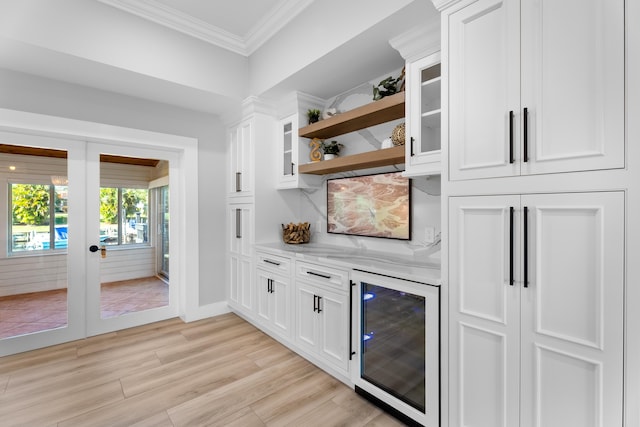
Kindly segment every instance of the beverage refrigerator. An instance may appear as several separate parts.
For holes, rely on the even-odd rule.
[[[440,338],[439,327],[440,287],[364,271],[355,270],[352,277],[351,290],[351,358],[353,378],[356,392],[388,411],[409,425],[439,426],[440,412]]]

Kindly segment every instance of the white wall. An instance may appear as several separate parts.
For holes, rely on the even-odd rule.
[[[246,57],[228,51],[96,1],[76,0],[22,0],[18,1],[3,1],[0,17],[0,47],[5,47],[3,51],[14,63],[4,64],[0,57],[0,67],[28,66],[28,54],[51,55],[48,72],[55,73],[58,80],[76,82],[90,81],[98,86],[109,83],[107,78],[101,82],[97,73],[119,73],[129,72],[192,89],[195,95],[199,91],[239,100],[246,96],[246,81],[248,77],[248,61]],[[131,86],[128,90],[137,91],[139,87]]]
[[[197,207],[201,222],[199,226],[200,282],[199,305],[225,301],[225,285],[215,279],[224,271],[224,230],[218,224],[224,224],[225,218],[224,202],[225,198],[224,180],[225,148],[223,127],[215,116],[108,92],[4,70],[0,70],[0,107],[55,116],[197,138],[199,159],[199,203]]]
[[[437,235],[440,231],[440,176],[427,178],[423,177],[412,179],[412,201],[411,217],[412,239],[408,241],[381,238],[350,236],[331,234],[326,233],[327,210],[326,180],[332,178],[402,170],[404,165],[348,172],[322,176],[322,188],[300,190],[301,200],[300,221],[307,221],[312,224],[313,240],[318,243],[351,247],[364,248],[407,257],[414,257],[439,265],[440,251],[439,246],[433,246],[425,241],[425,227],[433,227]],[[380,149],[383,139],[390,137],[395,126],[402,123],[404,119],[397,120],[329,139],[343,144],[340,155],[346,155]],[[325,108],[336,108],[340,113],[373,102],[372,87],[388,76],[398,77],[401,71],[401,67],[328,100]]]

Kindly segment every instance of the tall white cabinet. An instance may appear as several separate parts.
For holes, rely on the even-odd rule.
[[[249,318],[254,317],[257,302],[254,273],[254,245],[256,241],[276,240],[278,231],[274,225],[278,223],[279,211],[264,208],[278,202],[275,187],[275,178],[271,172],[276,159],[275,151],[271,145],[260,143],[265,140],[272,141],[276,134],[275,109],[254,96],[243,101],[241,120],[229,126],[227,134],[228,152],[227,183],[227,219],[226,223],[227,249],[227,263],[226,276],[228,305]]]
[[[625,244],[628,189],[622,183],[625,166],[625,0],[455,0],[433,2],[442,5],[443,169],[443,284],[448,288],[448,379],[444,388],[449,426],[623,426],[625,362]]]
[[[533,0],[479,0],[447,13],[449,100],[450,176],[451,180],[616,168],[624,167],[624,0],[571,0],[567,1]]]
[[[596,194],[583,193],[450,197],[450,245],[451,267],[449,271],[452,328],[450,334],[455,356],[450,360],[452,397],[457,409],[451,415],[451,425],[515,426],[620,425],[623,379],[622,353],[623,333],[623,291],[624,195],[621,191]]]

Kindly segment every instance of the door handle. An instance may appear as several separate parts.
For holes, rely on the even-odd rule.
[[[322,312],[321,305],[321,301],[322,297],[320,296],[318,296],[317,311],[318,313]]]
[[[524,261],[523,270],[523,284],[524,288],[528,288],[528,242],[529,238],[528,234],[528,216],[529,208],[526,206],[524,206],[523,213],[524,218],[523,219],[524,224],[523,241],[523,263]]]
[[[89,251],[93,253],[97,252],[100,248],[96,245],[92,245],[89,247]]]
[[[514,119],[514,113],[513,111],[509,111],[509,163],[513,164],[515,160],[514,157],[514,129],[513,125]]]
[[[510,223],[509,227],[510,229],[509,233],[510,237],[509,236],[510,241],[509,246],[510,244],[509,253],[509,282],[510,286],[514,286],[514,207],[510,207]]]
[[[524,162],[528,162],[528,108],[524,108],[523,111],[523,160]]]
[[[314,309],[313,309],[315,313],[318,310],[317,305],[317,297],[318,299],[317,295],[314,294]]]
[[[238,208],[235,209],[236,223],[236,238],[242,238],[241,221],[241,214],[242,210]]]

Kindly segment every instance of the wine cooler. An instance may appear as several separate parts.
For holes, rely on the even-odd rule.
[[[440,400],[439,356],[440,350],[439,321],[439,287],[355,270],[352,285],[352,369],[356,391],[409,424],[431,426],[439,426]]]

